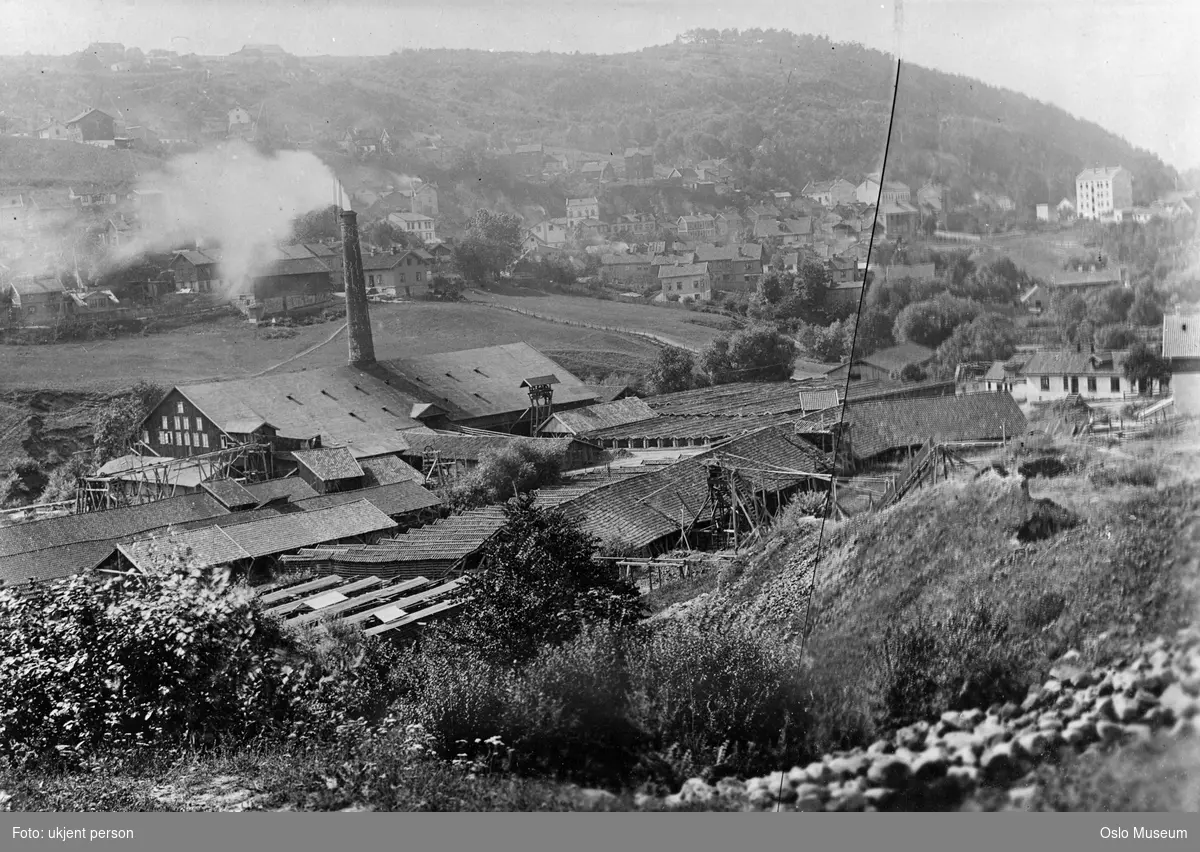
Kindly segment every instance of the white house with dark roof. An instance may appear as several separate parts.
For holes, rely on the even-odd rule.
[[[1174,397],[1176,411],[1186,416],[1200,415],[1200,314],[1186,315],[1174,314],[1164,316],[1162,356],[1169,361],[1172,374],[1170,382]]]
[[[659,267],[658,276],[664,300],[674,294],[680,301],[693,300],[709,301],[712,294],[712,286],[708,263],[689,263],[685,264],[663,265]]]

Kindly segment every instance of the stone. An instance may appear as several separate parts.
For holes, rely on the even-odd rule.
[[[1117,716],[1115,706],[1115,698],[1111,695],[1106,695],[1097,701],[1094,709],[1101,718],[1107,720],[1116,720]]]
[[[583,806],[594,808],[610,807],[614,805],[618,802],[618,797],[614,794],[606,790],[593,788],[586,788],[578,791],[577,796]]]
[[[1007,742],[994,745],[981,756],[980,765],[984,778],[992,783],[1002,784],[1019,774],[1019,763],[1012,744]]]
[[[953,732],[942,738],[941,742],[945,747],[953,752],[964,750],[979,752],[984,748],[985,741],[976,730],[976,732]]]
[[[1011,734],[1010,727],[999,722],[988,719],[975,728],[974,734],[980,741],[985,748],[998,742],[1010,738]]]
[[[1196,724],[1194,719],[1185,719],[1175,723],[1170,732],[1173,737],[1183,740],[1188,740],[1194,737],[1196,733]]]
[[[818,784],[825,784],[832,780],[835,775],[826,762],[812,762],[804,769],[809,781]]]
[[[1159,697],[1159,705],[1163,710],[1168,711],[1174,720],[1189,719],[1195,716],[1198,710],[1196,699],[1185,691],[1182,685],[1177,682],[1167,687]]]
[[[682,795],[678,794],[670,794],[662,800],[663,804],[666,808],[673,809],[682,807],[683,803]]]
[[[1148,725],[1137,723],[1125,725],[1122,738],[1123,743],[1140,744],[1146,744],[1152,741],[1154,736],[1153,729]]]
[[[640,810],[653,809],[662,806],[662,801],[657,797],[643,792],[640,792],[634,795],[634,806]]]
[[[927,723],[922,728],[917,725],[910,725],[900,729],[896,732],[895,739],[898,748],[913,749],[913,750],[922,748],[925,742],[928,729]]]
[[[706,803],[717,797],[717,789],[700,778],[690,778],[684,782],[678,794],[685,803]]]
[[[772,793],[764,787],[755,787],[748,792],[747,799],[749,807],[756,809],[764,810],[773,805],[774,801],[774,797]]]
[[[787,774],[787,783],[794,787],[809,781],[806,769],[802,767],[793,767]]]
[[[998,715],[1001,720],[1011,719],[1019,714],[1019,706],[1012,702],[1007,702],[1001,706]]]
[[[1039,706],[1043,701],[1044,695],[1043,691],[1034,686],[1019,707],[1022,712],[1028,712]]]
[[[740,798],[745,796],[747,792],[747,785],[741,780],[733,776],[720,779],[715,785],[718,795],[727,798]]]
[[[1061,731],[1065,726],[1064,722],[1059,714],[1055,712],[1048,712],[1039,717],[1037,723],[1037,727],[1042,730],[1056,730]]]
[[[805,783],[795,787],[798,799],[806,797],[815,797],[823,803],[829,796],[828,788],[820,785],[809,783]]]
[[[1042,733],[1037,732],[1020,735],[1016,740],[1016,747],[1022,757],[1032,760],[1037,760],[1044,754],[1046,745],[1045,737]]]
[[[1082,667],[1068,663],[1061,663],[1051,668],[1049,674],[1051,678],[1063,684],[1076,685],[1076,679],[1080,677],[1085,673]]]
[[[1069,744],[1076,747],[1086,746],[1097,738],[1095,724],[1087,719],[1070,722],[1063,734],[1063,739]]]
[[[877,787],[899,788],[905,785],[913,774],[913,770],[907,762],[892,756],[884,756],[876,759],[869,769],[866,776],[867,780]]]
[[[916,759],[918,754],[919,753],[904,747],[897,749],[894,753],[894,757],[905,762],[911,766]]]
[[[978,785],[979,771],[976,766],[952,766],[948,768],[946,778],[964,792],[970,792]]]
[[[1009,790],[1008,799],[1009,807],[1018,810],[1028,810],[1032,803],[1032,801],[1038,790],[1037,786],[1033,785],[1014,788]]]
[[[1128,693],[1136,688],[1139,677],[1137,672],[1126,670],[1115,672],[1112,680],[1114,693]]]
[[[1099,740],[1106,744],[1118,742],[1123,736],[1123,729],[1121,725],[1111,721],[1103,720],[1096,724],[1096,733]]]
[[[883,787],[872,787],[865,791],[863,795],[867,802],[869,807],[873,807],[877,810],[884,810],[896,800],[896,791]]]
[[[823,798],[819,795],[813,792],[806,791],[798,796],[796,800],[791,806],[792,810],[800,812],[818,812],[825,810],[825,803]]]
[[[862,791],[855,789],[842,792],[831,799],[825,804],[825,811],[842,812],[849,812],[862,811],[867,805],[866,797]]]
[[[918,756],[911,769],[912,780],[917,783],[927,783],[946,774],[948,765],[946,757],[938,749],[929,749]],[[967,753],[974,757],[974,753],[967,749]]]
[[[889,741],[881,739],[874,742],[867,749],[867,754],[873,757],[889,754],[893,751],[893,746]]]
[[[845,779],[857,776],[864,773],[870,764],[870,760],[864,755],[859,756],[839,757],[827,762],[834,778]]]
[[[1122,693],[1115,695],[1112,699],[1114,721],[1125,723],[1134,721],[1144,712],[1142,704],[1136,696],[1131,697]]]

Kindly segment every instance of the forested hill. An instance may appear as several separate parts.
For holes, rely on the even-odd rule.
[[[675,43],[613,56],[421,50],[367,58],[294,58],[281,66],[188,58],[182,70],[88,75],[70,68],[49,75],[32,66],[4,65],[1,94],[22,110],[33,97],[48,107],[75,107],[83,97],[100,106],[117,105],[129,118],[197,127],[205,120],[220,121],[234,104],[254,108],[264,137],[277,140],[312,134],[332,139],[351,127],[384,127],[401,142],[417,133],[440,134],[446,144],[478,148],[538,141],[586,150],[619,152],[629,144],[653,145],[660,163],[728,155],[754,188],[802,187],[805,181],[843,174],[851,178],[881,166],[893,87],[894,64],[886,54],[859,46],[777,31],[694,31]],[[1147,198],[1174,184],[1175,174],[1158,159],[1096,126],[1029,98],[966,79],[905,64],[889,176],[917,186],[932,176],[965,193],[975,189],[1007,193],[1022,205],[1073,195],[1074,175],[1087,164],[1126,164],[1135,174],[1135,195]]]

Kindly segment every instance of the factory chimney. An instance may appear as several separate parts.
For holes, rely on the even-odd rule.
[[[343,246],[343,263],[349,344],[349,363],[355,366],[363,366],[376,363],[366,293],[366,289],[358,231],[356,212],[346,209],[341,212],[341,226]]]

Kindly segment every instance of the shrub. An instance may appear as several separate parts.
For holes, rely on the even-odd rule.
[[[887,729],[934,717],[943,710],[986,706],[995,701],[1006,701],[1024,694],[1026,670],[1018,650],[1008,644],[1009,622],[981,599],[975,599],[962,611],[937,619],[923,612],[889,627],[878,650],[873,692],[877,696],[876,727]]]
[[[1103,467],[1091,472],[1088,479],[1097,487],[1109,488],[1123,485],[1153,487],[1157,484],[1159,476],[1159,470],[1156,465],[1146,462],[1135,462],[1113,467]]]
[[[269,340],[284,339],[288,339],[296,337],[298,332],[295,328],[289,325],[278,325],[262,329],[258,335],[261,339]]]

